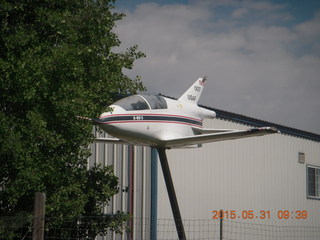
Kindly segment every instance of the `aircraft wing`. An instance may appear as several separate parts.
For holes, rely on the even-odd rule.
[[[185,147],[190,145],[221,141],[237,139],[250,137],[267,135],[268,134],[279,133],[279,132],[276,128],[272,127],[262,127],[260,128],[254,128],[243,130],[223,130],[219,132],[218,131],[214,133],[204,134],[187,137],[173,139],[171,140],[164,141],[164,147],[170,148],[174,148]],[[213,132],[216,130],[212,130]]]

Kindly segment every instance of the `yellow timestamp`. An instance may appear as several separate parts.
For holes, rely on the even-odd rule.
[[[251,210],[244,210],[240,211],[234,210],[215,210],[211,212],[213,213],[212,219],[270,219],[274,217],[278,219],[307,219],[308,217],[308,211],[306,210],[280,210],[276,211],[264,210],[257,211]]]

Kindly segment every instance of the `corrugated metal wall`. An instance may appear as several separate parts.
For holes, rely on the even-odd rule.
[[[306,164],[320,166],[320,143],[313,141],[282,134],[275,134],[266,136],[204,144],[202,148],[196,149],[175,149],[167,151],[168,159],[180,206],[181,215],[183,219],[212,219],[214,210],[236,211],[237,215],[236,221],[274,225],[298,226],[320,226],[320,201],[307,199],[306,192]],[[172,218],[168,197],[161,172],[158,169],[158,197],[158,218]],[[242,129],[250,127],[238,123],[217,119],[205,121],[205,127],[211,128],[234,129]],[[291,213],[300,210],[307,210],[309,214],[308,219],[298,220],[291,217],[287,219],[278,219],[277,212],[288,209]],[[258,214],[252,219],[243,219],[240,213],[252,209],[256,215],[261,211],[271,211],[271,219],[259,219]],[[298,163],[299,151],[305,153],[305,164]]]
[[[112,165],[119,182],[119,193],[112,198],[108,206],[105,207],[105,213],[111,214],[120,211],[129,213],[133,216],[133,220],[129,223],[129,227],[134,230],[129,233],[121,235],[112,233],[104,239],[150,239],[151,204],[151,149],[147,147],[115,144],[94,143],[91,147],[92,155],[89,159],[88,163],[89,167],[95,164],[100,164],[103,166]],[[111,137],[94,128],[93,132],[96,137]],[[122,189],[127,191],[121,191]]]

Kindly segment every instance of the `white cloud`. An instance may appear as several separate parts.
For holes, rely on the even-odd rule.
[[[305,37],[309,37],[314,38],[314,37],[319,38],[320,36],[320,11],[316,13],[314,18],[312,20],[299,24],[296,26],[296,30],[302,35]]]
[[[200,102],[205,105],[239,113],[277,123],[320,133],[320,128],[317,123],[320,99],[319,92],[320,61],[319,54],[314,49],[319,49],[319,13],[311,20],[292,27],[286,27],[285,23],[290,18],[290,14],[283,12],[286,6],[267,2],[245,1],[191,1],[190,5],[178,4],[170,5],[144,4],[140,5],[132,12],[128,12],[124,21],[118,23],[117,32],[124,48],[137,43],[141,50],[146,53],[147,58],[137,61],[133,71],[127,72],[131,76],[139,74],[150,92],[159,92],[178,98],[194,80],[200,76],[207,75],[209,80]],[[224,16],[217,12],[216,6],[229,6],[232,10]],[[254,9],[256,16],[264,17],[251,21],[247,20]],[[305,51],[306,45],[306,37],[311,39],[309,47],[314,51]]]
[[[235,18],[240,18],[248,14],[249,13],[248,9],[244,8],[239,8],[235,10],[232,12],[232,17]]]

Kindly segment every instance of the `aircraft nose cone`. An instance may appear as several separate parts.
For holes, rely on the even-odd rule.
[[[104,122],[100,119],[92,119],[93,123],[97,125],[101,124]]]
[[[111,110],[109,111],[104,112],[100,115],[100,119],[107,117],[111,115],[117,114],[121,114],[127,111],[124,110],[124,109],[116,105],[110,105],[109,107],[108,105],[108,110]]]
[[[113,114],[110,112],[103,112],[99,117],[99,119],[102,119],[107,117]]]
[[[99,117],[101,119],[102,119],[111,115],[114,113],[114,108],[113,108],[109,106],[108,109],[109,110],[110,108],[110,111],[103,112]]]

